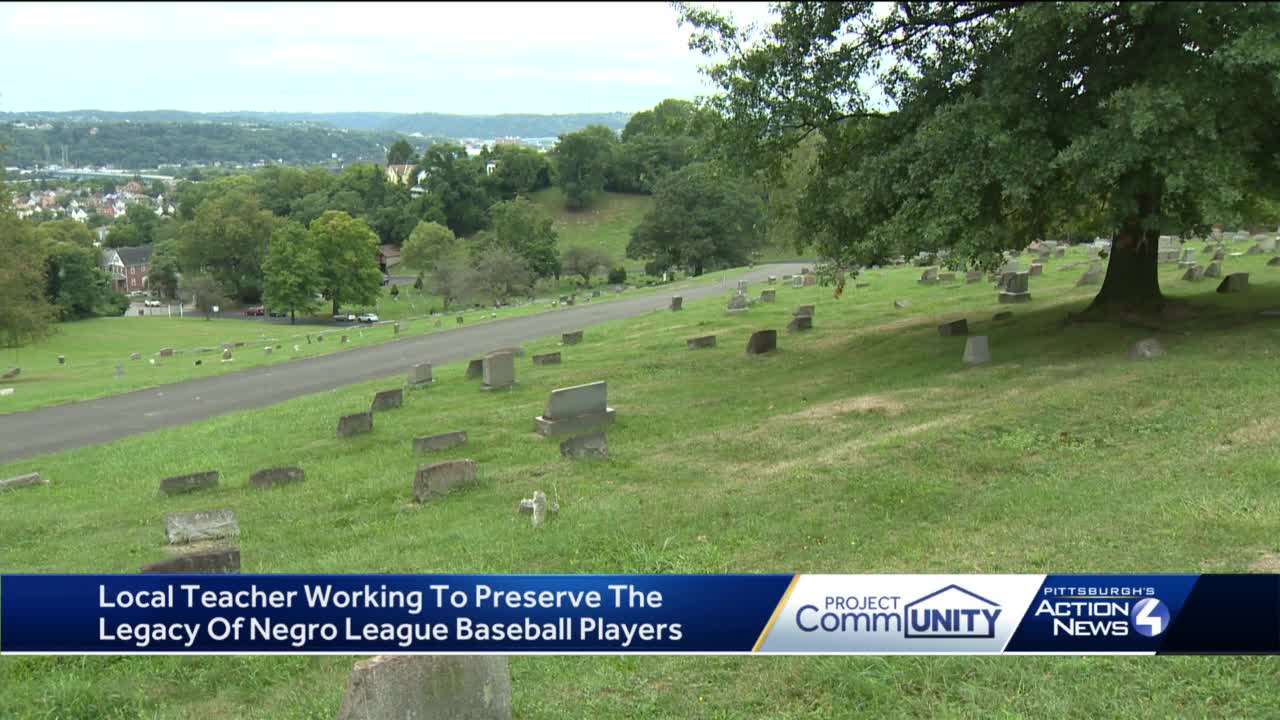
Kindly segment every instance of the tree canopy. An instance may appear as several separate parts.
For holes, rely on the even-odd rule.
[[[1280,6],[1267,3],[1210,3],[852,2],[780,4],[776,21],[761,35],[752,39],[715,12],[681,3],[681,18],[694,26],[693,47],[728,57],[707,71],[722,91],[709,102],[727,121],[717,129],[717,141],[745,167],[776,173],[791,147],[815,133],[822,137],[815,171],[800,200],[802,228],[824,256],[856,263],[887,254],[948,248],[954,261],[994,267],[1005,250],[1018,249],[1067,225],[1091,224],[1113,236],[1112,261],[1090,314],[1158,310],[1164,305],[1156,274],[1156,239],[1161,233],[1202,234],[1208,230],[1207,211],[1238,212],[1252,195],[1277,196],[1280,132],[1273,120],[1280,108]]]

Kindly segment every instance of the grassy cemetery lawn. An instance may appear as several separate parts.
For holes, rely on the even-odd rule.
[[[375,391],[404,385],[402,376],[353,386],[245,413],[0,467],[0,478],[37,470],[52,484],[0,495],[0,567],[7,572],[131,572],[164,556],[164,514],[227,507],[238,515],[245,573],[662,573],[795,572],[808,573],[1275,572],[1280,555],[1279,383],[1274,382],[1280,319],[1259,312],[1280,305],[1280,268],[1264,267],[1268,256],[1228,257],[1223,272],[1248,271],[1251,288],[1242,294],[1216,295],[1217,280],[1184,283],[1176,266],[1161,266],[1164,291],[1196,309],[1164,329],[1062,323],[1067,311],[1082,309],[1097,287],[1076,288],[1084,250],[1075,249],[1030,280],[1031,302],[1002,306],[990,281],[917,285],[920,267],[871,271],[836,301],[830,288],[775,285],[778,301],[729,316],[724,295],[588,329],[581,345],[559,347],[556,337],[527,343],[510,391],[482,392],[460,364],[435,368],[436,386],[406,391],[404,408],[376,413],[373,432],[340,441],[334,436],[338,416],[366,410]],[[515,714],[520,718],[1115,717],[1236,717],[1274,714],[1280,667],[1270,658],[932,657],[516,657],[512,661]],[[0,658],[0,716],[19,718],[332,718],[354,658],[146,657]],[[532,429],[551,389],[605,379],[618,421],[609,429],[609,459],[569,461]],[[478,461],[479,484],[427,505],[414,504],[411,487],[416,466],[459,457]],[[993,363],[967,368],[961,360],[966,338],[939,336],[937,324],[961,318],[990,341]],[[221,487],[171,498],[156,496],[161,477],[217,468]],[[246,487],[250,472],[295,463],[306,470],[306,483],[255,491]],[[535,531],[514,506],[539,489],[560,506],[559,516]],[[412,454],[413,437],[465,429],[467,444],[431,455]],[[778,329],[778,352],[749,358],[743,349],[752,330]],[[797,304],[816,305],[812,331],[787,334],[786,324]],[[1146,337],[1157,337],[1168,352],[1149,361],[1128,359],[1129,347]],[[715,348],[686,350],[686,338],[716,334]],[[532,354],[560,350],[561,365],[534,366]]]
[[[22,371],[16,378],[0,381],[0,388],[12,388],[15,392],[0,398],[0,415],[79,400],[87,400],[197,378],[386,342],[395,338],[392,322],[401,321],[401,333],[415,335],[437,332],[427,304],[403,295],[398,302],[385,297],[378,307],[380,324],[360,324],[349,327],[281,323],[225,318],[205,321],[202,316],[172,317],[134,316],[103,318],[56,324],[54,335],[42,342],[16,350],[0,350],[0,373],[17,366]],[[495,309],[469,309],[462,313],[468,325],[516,317],[550,310],[548,298],[535,303]],[[645,292],[671,292],[693,285],[722,281],[744,271],[736,268],[653,288],[640,288],[616,296],[601,284],[602,295],[591,302],[604,302]],[[222,344],[244,342],[243,347],[232,347],[233,361],[221,363]],[[182,353],[165,359],[157,355],[166,346]],[[442,316],[442,331],[456,326],[453,316]],[[142,355],[140,360],[129,360],[134,351]],[[341,335],[348,335],[348,344],[340,344]],[[65,356],[65,365],[56,362],[59,355]],[[123,375],[117,376],[116,367],[121,366]],[[314,341],[308,345],[306,335],[310,334]]]
[[[616,264],[627,268],[629,272],[639,272],[643,267],[643,261],[625,259],[625,252],[632,230],[637,226],[653,204],[652,196],[635,194],[603,193],[592,207],[578,211],[565,210],[563,193],[559,188],[553,187],[533,193],[529,198],[543,205],[554,219],[554,228],[558,235],[558,246],[561,251],[574,246],[600,247],[610,253]]]

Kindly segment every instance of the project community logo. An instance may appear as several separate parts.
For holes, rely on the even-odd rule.
[[[995,637],[997,622],[1004,610],[998,603],[956,584],[951,584],[906,603],[899,595],[828,597],[825,609],[813,604],[802,605],[796,613],[796,624],[802,632],[890,632],[906,638],[941,639],[990,639]]]

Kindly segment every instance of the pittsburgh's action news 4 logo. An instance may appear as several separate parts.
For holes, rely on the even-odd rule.
[[[1168,607],[1155,596],[1155,587],[1095,588],[1060,588],[1046,587],[1043,592],[1047,595],[1037,602],[1034,616],[1050,618],[1053,637],[1125,637],[1134,632],[1145,637],[1153,638],[1162,635],[1169,625],[1170,613]]]

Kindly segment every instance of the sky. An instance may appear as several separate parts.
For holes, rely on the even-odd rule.
[[[707,60],[686,45],[690,29],[679,27],[675,10],[666,2],[602,3],[64,3],[8,2],[0,7],[0,112],[93,109],[105,110],[270,111],[312,112],[367,111],[473,114],[639,111],[668,97],[693,98],[714,90],[697,69]],[[767,3],[710,2],[745,23],[768,18]]]

